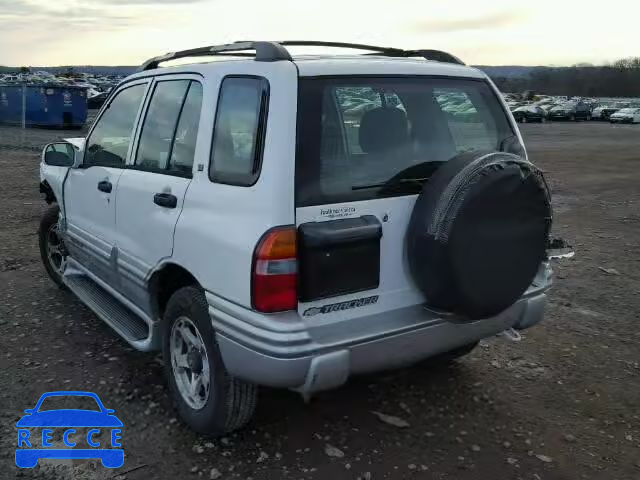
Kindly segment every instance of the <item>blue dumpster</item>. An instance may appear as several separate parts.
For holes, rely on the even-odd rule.
[[[50,85],[26,85],[26,126],[32,126],[54,128],[81,128],[85,124],[87,116],[87,93],[85,87]],[[22,124],[23,94],[23,86],[15,84],[11,85],[0,85],[0,123]]]

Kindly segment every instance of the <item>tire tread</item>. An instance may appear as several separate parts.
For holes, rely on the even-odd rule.
[[[229,374],[225,368],[213,330],[212,325],[210,331],[201,332],[206,343],[210,339],[215,358],[210,360],[218,378],[223,391],[218,393],[223,404],[220,408],[214,408],[212,416],[202,423],[195,423],[192,418],[182,418],[194,430],[210,435],[219,436],[241,428],[249,422],[253,415],[257,404],[257,386],[243,381]],[[187,286],[176,291],[171,297],[168,303],[163,320],[165,337],[164,344],[168,342],[169,327],[180,312],[187,312],[192,315],[208,315],[208,306],[203,290],[196,286]],[[165,351],[165,366],[174,397],[174,402],[181,402],[180,393],[173,390],[172,373],[169,355]],[[213,393],[213,383],[209,395]],[[198,320],[191,318],[196,324]]]
[[[38,230],[38,238],[40,255],[45,269],[52,281],[61,289],[66,289],[66,287],[61,276],[51,268],[46,250],[46,244],[47,240],[46,236],[50,227],[57,222],[58,222],[60,209],[58,205],[54,204],[46,210],[41,219]]]

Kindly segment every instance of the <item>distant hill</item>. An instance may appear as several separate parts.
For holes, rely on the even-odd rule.
[[[494,66],[476,65],[475,67],[482,70],[492,78],[499,77],[511,78],[518,77],[529,77],[532,71],[542,67],[526,66],[517,66],[513,65],[509,66]],[[562,67],[566,69],[571,67]]]
[[[139,66],[105,66],[76,65],[72,66],[41,67],[35,66],[29,67],[31,71],[45,71],[57,74],[67,72],[70,68],[77,72],[101,75],[129,75],[138,71]],[[18,67],[10,67],[0,66],[0,73],[17,73],[21,69]]]

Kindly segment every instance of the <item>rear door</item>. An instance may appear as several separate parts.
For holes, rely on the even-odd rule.
[[[300,294],[299,313],[306,318],[313,316],[313,324],[328,323],[424,303],[425,297],[412,281],[405,249],[405,237],[416,198],[424,183],[444,162],[465,151],[496,151],[514,132],[503,108],[489,84],[482,80],[417,77],[373,78],[300,78],[298,144],[296,168],[296,222],[299,233],[299,270]]]
[[[198,135],[202,98],[202,86],[197,77],[163,77],[152,84],[152,92],[145,111],[130,163],[118,182],[116,214],[116,244],[118,251],[117,265],[120,291],[131,300],[142,305],[147,305],[148,297],[146,283],[150,274],[158,264],[172,255],[175,226],[182,210],[184,198],[192,178],[194,155]]]

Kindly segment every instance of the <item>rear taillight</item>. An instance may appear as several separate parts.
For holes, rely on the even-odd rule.
[[[268,313],[297,309],[297,268],[296,245],[296,227],[290,227],[277,227],[266,232],[257,245],[254,253],[252,275],[252,301],[254,309]]]

